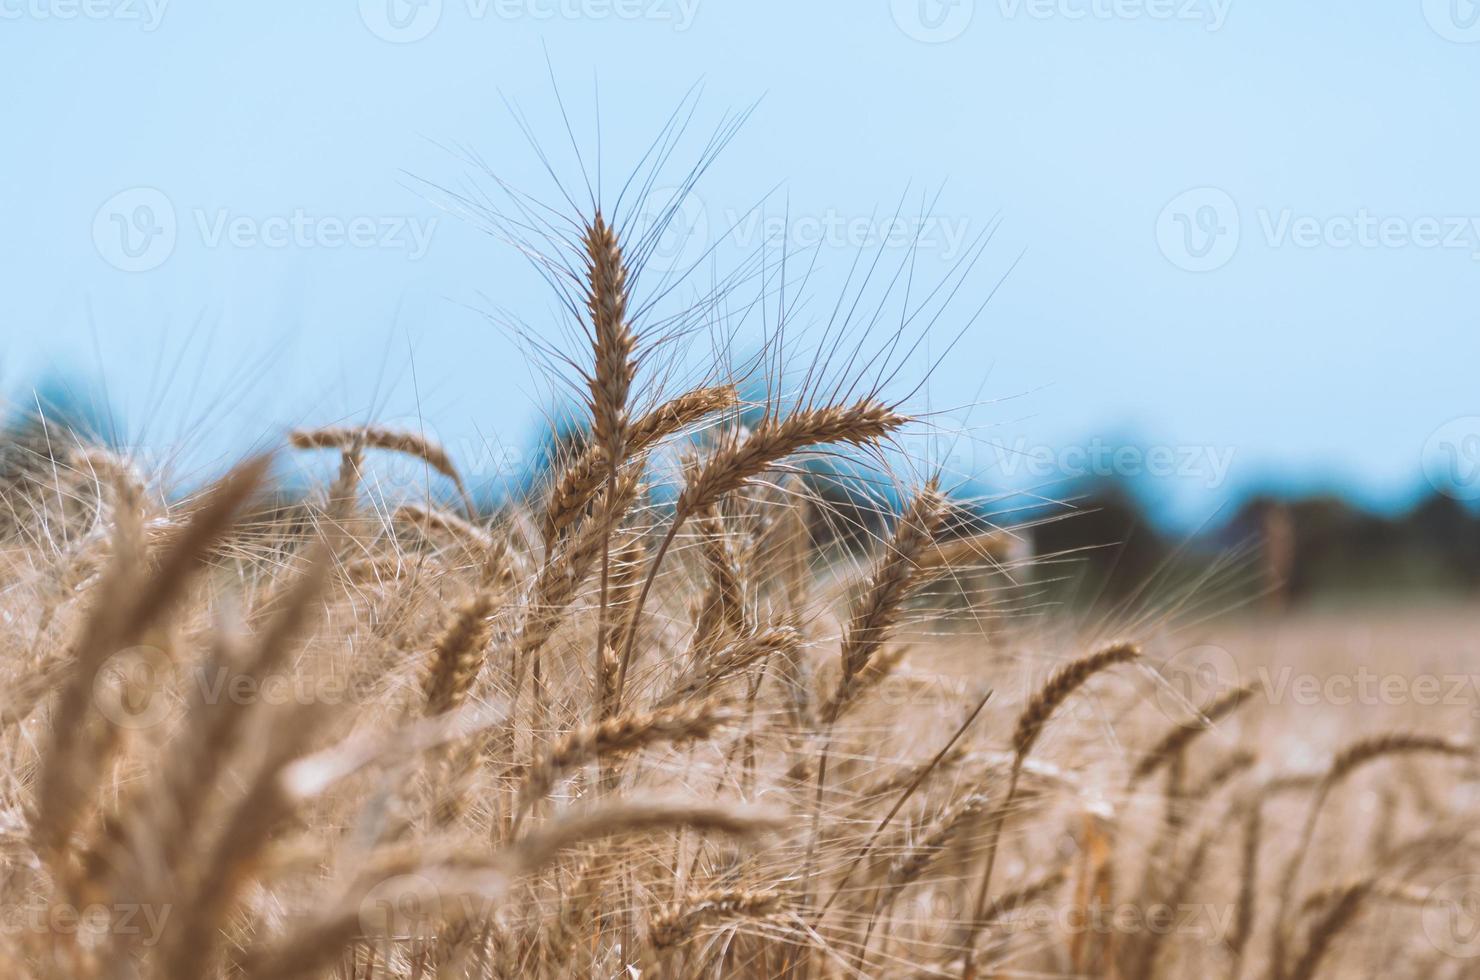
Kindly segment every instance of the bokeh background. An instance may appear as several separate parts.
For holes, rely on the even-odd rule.
[[[702,287],[714,268],[783,255],[809,273],[807,299],[787,312],[799,330],[824,320],[861,252],[932,283],[970,272],[908,365],[937,368],[915,401],[958,438],[941,451],[976,493],[1022,496],[1024,513],[1095,512],[1039,531],[1046,551],[1093,545],[1094,596],[1127,592],[1167,562],[1249,548],[1249,564],[1289,583],[1282,600],[1474,593],[1480,573],[1480,399],[1480,212],[1474,96],[1480,81],[1480,8],[1466,0],[1293,4],[1261,0],[872,0],[859,4],[710,0],[358,0],[240,5],[208,0],[0,0],[0,78],[6,86],[0,250],[4,388],[14,431],[43,415],[75,418],[186,476],[203,473],[292,426],[368,418],[426,426],[454,450],[489,500],[522,478],[568,389],[542,369],[512,325],[558,342],[562,315],[530,263],[454,203],[506,183],[556,207],[587,175],[610,201],[675,110],[689,121],[653,191],[672,191],[729,119],[750,114],[678,209],[658,258]],[[736,350],[753,350],[776,317],[762,308],[730,326]]]

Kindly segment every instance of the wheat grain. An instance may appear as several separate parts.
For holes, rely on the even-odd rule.
[[[932,478],[913,500],[900,519],[885,554],[873,575],[863,598],[856,607],[841,651],[842,683],[846,684],[865,667],[897,621],[902,607],[921,578],[918,562],[920,555],[931,545],[944,514],[944,504],[937,479]]]
[[[587,307],[591,322],[595,366],[589,382],[594,443],[606,459],[608,472],[613,474],[625,460],[627,449],[627,399],[637,369],[633,356],[636,339],[627,321],[627,271],[620,243],[614,230],[598,210],[584,232],[587,280]]]
[[[519,795],[521,813],[550,792],[561,773],[598,757],[631,753],[660,742],[678,743],[705,738],[728,720],[717,701],[704,700],[649,712],[628,712],[576,730],[563,737],[546,756],[526,773]]]
[[[717,922],[748,918],[763,918],[775,914],[782,904],[782,895],[775,891],[766,891],[730,889],[709,891],[692,896],[679,906],[653,916],[649,925],[650,938],[656,948],[663,949],[679,945],[691,939],[700,929]]]
[[[487,593],[479,593],[458,608],[434,646],[429,670],[423,688],[427,715],[437,715],[450,711],[462,703],[472,685],[483,662],[485,645],[489,634],[488,618],[494,609],[494,598]]]
[[[1140,648],[1132,643],[1117,640],[1091,654],[1060,667],[1031,699],[1020,715],[1012,740],[1013,750],[1020,759],[1026,757],[1052,715],[1071,694],[1097,673],[1141,657]]]

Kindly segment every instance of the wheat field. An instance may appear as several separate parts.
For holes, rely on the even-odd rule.
[[[1216,585],[1097,616],[1061,615],[1035,601],[1034,584],[1073,557],[1032,555],[1028,529],[963,521],[962,503],[928,462],[891,451],[919,420],[869,386],[814,384],[789,397],[746,397],[732,378],[679,389],[647,359],[656,344],[636,320],[622,232],[595,213],[578,223],[571,277],[589,344],[580,363],[587,427],[533,494],[505,508],[479,509],[452,455],[420,433],[359,425],[300,430],[205,486],[184,493],[105,446],[55,440],[10,470],[5,487],[4,666],[0,973],[9,978],[437,978],[1266,977],[1473,976],[1473,840],[1477,807],[1472,691],[1449,697],[1464,660],[1447,656],[1467,628],[1419,615],[1354,660],[1337,621],[1286,629],[1249,610],[1219,619]],[[819,494],[808,461],[869,460],[879,488],[859,522]],[[407,460],[449,493],[388,495],[373,476],[384,458]],[[336,460],[305,500],[275,485],[285,460]],[[1372,696],[1344,700],[1328,681],[1364,664],[1380,674]],[[1439,683],[1438,700],[1420,694],[1418,673]]]

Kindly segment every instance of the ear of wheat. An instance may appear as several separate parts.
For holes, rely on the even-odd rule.
[[[657,234],[626,227],[627,203],[567,223],[522,197],[512,233],[561,292],[577,354],[544,334],[534,341],[591,413],[574,451],[503,500],[474,499],[451,452],[421,434],[374,425],[302,429],[287,443],[339,454],[320,488],[274,485],[271,455],[253,459],[189,492],[115,449],[64,444],[21,479],[2,466],[0,636],[10,647],[0,704],[0,910],[25,928],[0,928],[0,976],[76,980],[490,980],[600,976],[775,978],[1052,975],[1164,978],[1205,973],[1296,980],[1335,975],[1358,958],[1357,929],[1382,930],[1383,971],[1422,974],[1425,953],[1405,937],[1441,899],[1420,887],[1475,848],[1474,754],[1436,706],[1434,735],[1398,728],[1343,743],[1321,769],[1268,773],[1348,723],[1332,706],[1268,706],[1207,737],[1255,699],[1252,684],[1222,693],[1170,728],[1137,686],[1108,676],[1141,660],[1140,643],[1116,640],[1060,664],[1015,707],[988,703],[1017,651],[1079,649],[1080,638],[1131,627],[1156,657],[1187,631],[1246,628],[1186,613],[1181,601],[1080,613],[1050,603],[1053,562],[1029,563],[1025,529],[1004,525],[1005,509],[944,488],[942,471],[906,455],[908,413],[883,397],[911,312],[881,351],[833,349],[859,321],[841,312],[808,372],[785,373],[795,334],[775,327],[754,367],[734,368],[727,349],[696,368],[682,350],[701,328],[731,342],[726,279],[708,305],[673,316],[638,287]],[[1045,900],[1059,912],[1213,905],[1232,914],[1221,949],[1170,934],[1098,934],[1049,916],[1046,933],[1015,928],[1012,917]],[[466,511],[448,511],[428,489],[389,501],[374,480],[374,453],[396,453],[450,482]],[[76,917],[124,909],[166,911],[144,932]],[[1368,779],[1381,790],[1378,807],[1334,806],[1341,792]],[[945,896],[960,910],[943,931],[932,903]],[[684,114],[654,147],[665,156]],[[1069,711],[1093,691],[1096,712]]]

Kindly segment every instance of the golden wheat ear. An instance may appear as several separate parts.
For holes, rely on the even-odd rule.
[[[912,499],[902,515],[862,598],[855,608],[841,651],[841,681],[830,703],[834,706],[824,720],[831,721],[848,701],[847,688],[856,676],[865,669],[898,621],[904,606],[923,579],[920,558],[933,543],[945,514],[945,500],[940,492],[938,479],[933,478]]]
[[[460,473],[443,447],[422,433],[371,426],[360,428],[335,426],[309,430],[296,430],[290,433],[289,440],[292,446],[299,449],[315,449],[332,448],[348,454],[367,449],[374,449],[398,453],[420,460],[433,470],[453,483],[470,520],[476,517],[477,510]]]
[[[712,653],[725,638],[743,636],[748,632],[747,621],[745,573],[730,534],[718,512],[712,506],[695,518],[695,523],[700,539],[700,551],[708,580],[704,592],[698,601],[691,647],[693,657],[702,659]]]
[[[710,416],[734,407],[738,401],[738,393],[732,385],[694,389],[674,398],[633,421],[627,431],[627,453],[634,458],[643,455],[660,443],[698,424]],[[543,516],[542,531],[547,550],[554,546],[557,536],[580,518],[607,475],[604,455],[593,445],[584,450],[562,469],[550,491]]]
[[[641,467],[635,465],[625,468],[595,500],[590,513],[575,532],[554,551],[547,554],[525,599],[527,610],[514,641],[516,660],[515,692],[521,687],[526,673],[531,674],[537,714],[543,711],[546,696],[542,674],[542,649],[564,620],[580,589],[605,551],[611,533],[619,527],[641,492]]]
[[[594,360],[594,367],[589,383],[593,443],[604,457],[608,474],[626,461],[628,433],[627,401],[636,371],[634,356],[636,338],[627,320],[629,297],[627,289],[627,269],[617,234],[598,210],[583,234],[587,266],[587,306],[591,322]]]
[[[985,917],[988,922],[995,922],[1017,910],[1030,905],[1052,894],[1067,880],[1069,869],[1067,865],[1062,866],[1015,889],[1005,893],[991,904],[986,911]]]
[[[495,546],[492,536],[486,531],[471,522],[443,510],[414,503],[400,505],[392,516],[392,523],[406,525],[429,537],[438,536],[457,542],[471,552],[477,553],[491,551]]]
[[[852,404],[825,406],[800,410],[782,419],[768,419],[743,438],[733,437],[712,454],[685,484],[675,505],[676,513],[688,517],[717,501],[724,495],[740,488],[782,459],[815,445],[846,444],[864,446],[874,443],[905,425],[908,419],[880,402],[865,398]]]
[[[432,651],[431,662],[423,687],[426,715],[438,715],[457,708],[464,700],[482,666],[490,630],[488,619],[494,610],[494,598],[486,593],[479,593],[459,607],[437,640]]]
[[[894,860],[890,866],[887,879],[890,890],[897,890],[919,879],[935,858],[942,853],[960,828],[975,821],[988,808],[989,800],[985,794],[974,793],[957,802],[939,815],[917,843]]]
[[[1311,980],[1338,937],[1351,923],[1364,906],[1378,884],[1375,878],[1367,877],[1350,883],[1328,898],[1326,910],[1310,927],[1304,948],[1288,971],[1281,973],[1286,980]]]
[[[1385,733],[1362,739],[1348,745],[1335,756],[1324,779],[1327,784],[1334,784],[1344,779],[1359,767],[1376,760],[1397,755],[1430,754],[1466,759],[1475,753],[1474,746],[1443,737],[1411,732]]]
[[[1245,749],[1236,749],[1229,752],[1212,766],[1202,778],[1188,787],[1187,794],[1189,799],[1206,801],[1214,796],[1219,790],[1233,782],[1241,775],[1253,768],[1258,763],[1258,756],[1255,752]]]
[[[1002,801],[991,812],[988,828],[987,854],[964,946],[962,977],[971,976],[975,970],[975,946],[977,937],[985,924],[984,916],[989,905],[991,880],[1003,826],[1010,812],[1024,762],[1052,716],[1072,694],[1094,676],[1113,667],[1138,660],[1142,654],[1139,646],[1128,641],[1114,641],[1088,655],[1060,666],[1029,701],[1019,716],[1012,740],[1013,760],[1007,788]]]
[[[772,810],[735,804],[701,804],[683,801],[651,800],[622,800],[588,808],[544,823],[515,842],[500,858],[513,872],[525,873],[545,867],[558,855],[585,842],[683,829],[704,833],[716,833],[744,839],[774,832],[785,826],[786,818]]]
[[[1142,655],[1138,645],[1126,641],[1117,641],[1106,645],[1092,654],[1071,662],[1059,668],[1027,704],[1020,716],[1013,737],[1013,750],[1019,758],[1026,758],[1052,715],[1073,693],[1093,676],[1112,667],[1134,661]]]
[[[908,419],[874,399],[863,399],[851,404],[802,409],[782,419],[768,418],[744,437],[734,433],[689,476],[676,500],[671,522],[654,556],[636,604],[620,653],[617,695],[618,704],[624,694],[641,612],[663,560],[685,520],[719,501],[726,494],[738,490],[782,460],[811,446],[834,444],[865,446],[877,443],[908,423]]]
[[[1475,751],[1474,746],[1443,737],[1404,731],[1382,733],[1358,739],[1336,753],[1327,769],[1317,783],[1302,826],[1296,849],[1285,865],[1277,895],[1277,914],[1271,940],[1271,960],[1280,971],[1286,967],[1286,952],[1291,936],[1289,918],[1294,892],[1306,854],[1310,848],[1323,807],[1335,788],[1358,769],[1375,761],[1394,756],[1424,754],[1455,758],[1473,758]],[[1325,950],[1321,947],[1315,959],[1317,965]],[[1359,903],[1365,899],[1364,891],[1355,901]]]
[[[93,714],[96,676],[110,657],[138,643],[143,634],[167,615],[183,597],[196,572],[207,564],[214,545],[229,532],[240,512],[264,485],[273,459],[263,455],[243,463],[207,491],[194,506],[190,521],[168,535],[158,548],[151,575],[142,575],[142,536],[136,521],[126,518],[119,525],[114,556],[95,605],[74,648],[70,676],[64,684],[53,711],[49,743],[44,752],[36,798],[38,849],[45,859],[57,862],[64,881],[69,840],[86,802],[118,741],[101,728]]]
[[[648,712],[626,712],[571,732],[561,739],[543,759],[528,770],[518,795],[518,815],[522,817],[525,812],[552,789],[562,773],[598,758],[610,758],[635,752],[658,743],[681,743],[706,738],[727,719],[718,701],[709,699]]]
[[[776,914],[782,907],[784,899],[781,893],[774,890],[733,889],[715,889],[691,896],[678,906],[654,915],[649,921],[649,939],[657,949],[667,949],[690,941],[703,928],[709,925],[743,919],[765,918]]]
[[[1192,743],[1221,720],[1234,712],[1256,694],[1255,684],[1244,684],[1220,695],[1201,709],[1195,722],[1180,724],[1170,730],[1149,750],[1141,758],[1133,769],[1129,779],[1132,786],[1147,778],[1182,754]]]

